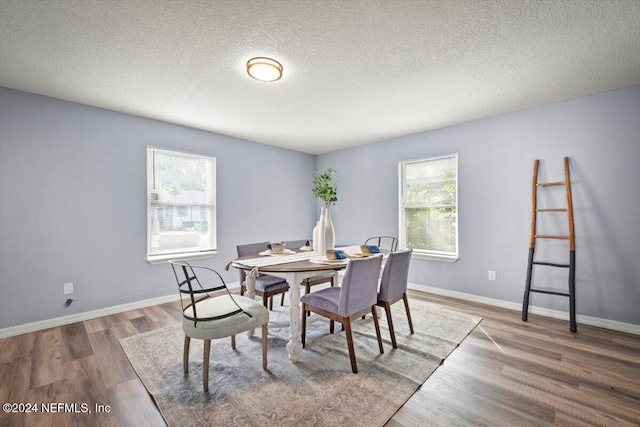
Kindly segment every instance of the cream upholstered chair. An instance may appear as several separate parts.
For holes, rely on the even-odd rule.
[[[395,333],[392,319],[390,305],[403,299],[411,335],[414,331],[408,301],[406,291],[407,291],[409,266],[412,253],[412,249],[402,251],[396,252],[391,252],[386,261],[382,276],[376,305],[384,307],[386,315],[393,348],[397,348]]]
[[[183,366],[185,374],[188,373],[188,364],[190,340],[194,338],[204,340],[203,371],[203,391],[208,392],[208,377],[211,340],[220,338],[231,337],[231,348],[235,349],[235,335],[261,326],[262,330],[262,368],[267,370],[267,326],[269,319],[269,311],[261,303],[242,296],[232,296],[222,278],[215,270],[204,267],[194,266],[182,261],[168,261],[171,265],[178,284],[181,300],[183,319],[182,325],[185,336],[183,352]],[[206,272],[211,285],[203,286],[195,272],[196,268],[200,272]],[[219,296],[214,296],[210,294],[217,291],[227,291]]]
[[[360,259],[353,259],[349,261],[341,286],[322,289],[302,296],[302,345],[305,346],[306,326],[306,313],[310,311],[329,318],[333,321],[341,322],[345,328],[348,348],[353,373],[357,373],[357,364],[355,356],[351,325],[351,321],[367,313],[372,313],[380,353],[384,353],[378,320],[375,306],[377,298],[378,281],[382,259],[382,254],[372,257]]]

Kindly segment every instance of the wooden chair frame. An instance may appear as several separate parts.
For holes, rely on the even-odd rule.
[[[274,291],[268,292],[263,292],[255,288],[255,294],[262,297],[262,301],[264,306],[268,308],[269,310],[273,310],[273,297],[281,293],[281,306],[285,305],[284,304],[285,293],[289,291],[289,287],[285,288]],[[241,283],[240,294],[242,297],[246,291],[246,285],[243,284],[246,279],[246,272],[242,270],[242,275],[243,279]]]
[[[378,301],[376,305],[384,308],[387,319],[387,321],[393,348],[397,350],[397,345],[393,323],[391,313],[391,305],[398,301],[402,299],[404,302],[405,309],[411,334],[414,334],[414,330],[409,306],[407,297],[406,292],[401,295],[389,301]]]
[[[342,324],[346,333],[347,342],[352,370],[353,374],[357,373],[357,365],[353,341],[351,325],[351,321],[356,319],[370,312],[373,317],[380,354],[384,352],[381,336],[380,328],[375,306],[372,306],[370,310],[368,309],[361,311],[346,317],[317,308],[304,303],[302,305],[302,332],[301,341],[304,349],[305,346],[306,330],[306,318],[308,312],[313,312],[328,318],[332,321],[338,321]]]
[[[211,340],[204,340],[203,369],[203,386],[204,392],[208,392],[209,388],[209,376],[210,354]],[[268,345],[267,341],[268,331],[268,325],[264,324],[262,327],[262,366],[263,370],[267,370],[267,349]],[[191,337],[185,335],[183,350],[183,369],[185,374],[188,374],[189,358],[189,352]],[[231,335],[231,348],[235,350],[236,344],[235,335]]]

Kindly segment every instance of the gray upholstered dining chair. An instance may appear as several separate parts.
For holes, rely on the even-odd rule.
[[[345,329],[351,365],[353,373],[357,373],[357,368],[351,326],[351,321],[367,313],[372,313],[380,353],[384,353],[378,320],[375,306],[377,298],[378,281],[382,259],[381,254],[373,257],[350,260],[347,266],[341,287],[330,287],[301,296],[302,308],[302,343],[304,349],[306,330],[306,313],[310,311],[342,323]]]
[[[384,307],[386,315],[393,348],[397,348],[395,333],[391,313],[391,304],[403,299],[410,330],[410,334],[414,333],[408,301],[406,293],[407,289],[409,265],[411,260],[412,250],[408,249],[403,251],[391,252],[386,260],[380,283],[380,290],[378,294],[376,305]]]
[[[283,305],[284,299],[284,295],[289,289],[289,285],[284,279],[266,275],[261,275],[255,279],[255,293],[263,298],[263,305],[271,310],[273,309],[273,295],[282,294],[281,305]],[[237,245],[237,253],[238,257],[253,255],[257,257],[259,253],[268,249],[269,242],[260,242],[258,243]],[[246,290],[246,271],[239,269],[240,282],[241,286],[240,293],[242,296]]]
[[[312,286],[324,283],[330,283],[332,287],[335,286],[336,273],[327,273],[323,274],[309,278],[303,280],[302,283],[305,287],[305,293],[309,293]],[[290,249],[296,251],[300,248],[305,246],[310,240],[293,240],[291,241],[283,241],[287,249]]]
[[[269,312],[263,305],[256,301],[242,296],[232,296],[222,278],[215,270],[198,266],[192,266],[188,263],[183,261],[169,261],[177,281],[180,295],[183,317],[182,325],[185,335],[183,351],[183,365],[184,373],[188,374],[190,340],[194,338],[204,340],[203,369],[203,388],[206,393],[209,388],[209,364],[211,340],[230,337],[232,350],[236,348],[235,334],[262,326],[262,369],[267,370],[267,340]],[[195,271],[207,274],[207,286],[203,286]],[[214,296],[210,294],[217,291],[227,291],[218,296]]]
[[[398,240],[396,237],[388,236],[377,236],[375,237],[371,237],[366,240],[364,244],[367,245],[373,245],[377,246],[381,249],[389,252],[393,252],[397,251],[398,247]]]

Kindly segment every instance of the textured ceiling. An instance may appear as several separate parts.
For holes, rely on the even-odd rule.
[[[132,0],[126,1],[0,0],[0,85],[90,105],[312,153],[320,153],[442,127],[617,88],[640,84],[640,1],[518,0],[488,1],[316,0],[267,1],[245,0],[170,1]],[[250,57],[267,55],[276,59],[284,65],[284,77],[276,83],[261,83],[246,76],[245,63]]]

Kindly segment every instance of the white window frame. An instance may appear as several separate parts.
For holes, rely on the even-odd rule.
[[[147,262],[154,264],[164,263],[170,260],[183,260],[207,258],[214,257],[217,253],[217,217],[216,194],[216,181],[217,170],[216,157],[212,156],[196,154],[177,150],[161,148],[153,146],[147,146],[146,154],[147,162]],[[207,183],[210,193],[209,217],[208,232],[211,244],[211,248],[206,250],[193,251],[189,252],[179,252],[167,254],[151,254],[151,248],[152,226],[150,219],[150,213],[151,207],[160,205],[157,200],[152,200],[152,192],[154,184],[154,177],[155,169],[153,164],[153,160],[152,152],[201,160],[203,159],[212,163],[212,173],[209,174]],[[177,207],[182,205],[176,204],[163,204],[161,205]]]
[[[456,164],[456,188],[455,209],[456,241],[455,245],[456,249],[455,253],[414,249],[412,257],[414,258],[447,262],[454,262],[458,260],[459,256],[459,205],[458,201],[459,189],[459,165],[457,152],[451,154],[400,161],[398,172],[399,176],[398,180],[399,186],[399,247],[402,249],[407,249],[405,205],[404,201],[405,181],[404,173],[406,165],[450,158],[455,158]]]

